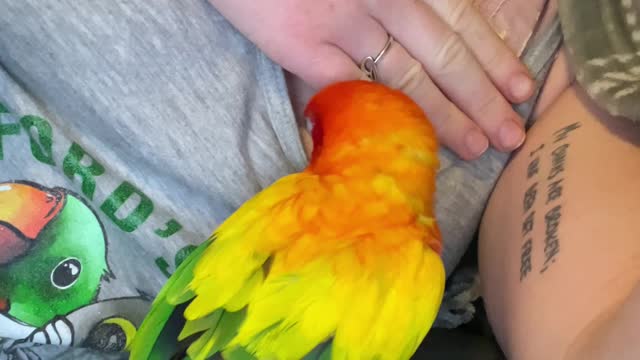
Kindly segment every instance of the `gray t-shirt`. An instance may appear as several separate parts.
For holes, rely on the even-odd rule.
[[[138,0],[97,2],[61,0],[0,0],[0,249],[0,359],[88,357],[92,354],[121,356],[157,292],[185,256],[245,200],[280,177],[303,168],[307,164],[282,71],[239,33],[206,1],[148,1]],[[442,149],[436,210],[444,238],[444,261],[450,274],[475,233],[485,202],[508,156],[490,150],[478,161],[464,162]]]

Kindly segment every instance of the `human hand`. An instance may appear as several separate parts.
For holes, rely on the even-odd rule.
[[[500,151],[510,151],[518,147],[525,139],[521,120],[508,102],[523,102],[533,93],[533,84],[525,67],[485,21],[469,0],[335,0],[313,1],[279,0],[245,1],[241,0],[210,0],[220,13],[268,56],[285,69],[300,77],[316,89],[337,81],[362,78],[363,74],[358,64],[368,56],[375,57],[384,48],[390,33],[394,41],[377,64],[378,80],[390,86],[401,89],[415,100],[425,111],[431,120],[442,144],[467,160],[480,156],[490,144]]]

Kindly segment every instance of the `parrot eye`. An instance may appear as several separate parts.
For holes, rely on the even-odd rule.
[[[306,128],[309,133],[312,133],[314,125],[314,124],[310,119],[306,118],[305,121]]]
[[[51,273],[51,281],[52,285],[59,289],[63,290],[68,288],[72,286],[77,280],[82,270],[82,266],[79,260],[75,258],[67,258],[60,262],[56,266]]]

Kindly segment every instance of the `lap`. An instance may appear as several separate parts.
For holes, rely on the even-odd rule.
[[[640,130],[625,120],[611,118],[593,108],[577,88],[573,87],[565,91],[540,117],[528,133],[527,141],[519,152],[515,154],[498,181],[483,217],[480,233],[479,259],[484,297],[488,315],[500,344],[509,358],[524,359],[559,358],[588,324],[605,312],[619,306],[639,279],[640,247],[640,167]]]

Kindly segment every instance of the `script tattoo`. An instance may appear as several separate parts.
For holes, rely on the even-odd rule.
[[[530,162],[527,167],[527,179],[530,184],[525,192],[523,202],[524,219],[522,225],[522,235],[524,240],[521,246],[520,263],[520,281],[522,282],[532,270],[532,261],[533,241],[531,234],[534,226],[535,212],[533,209],[538,192],[538,183],[535,179],[538,175],[540,171],[540,152],[544,147],[543,143],[534,150],[529,153]]]
[[[574,123],[555,132],[553,142],[555,147],[551,153],[551,169],[547,178],[548,182],[547,189],[547,198],[546,203],[550,208],[545,214],[544,262],[540,273],[544,273],[555,262],[560,251],[560,243],[558,235],[558,230],[561,223],[562,213],[562,206],[561,202],[563,193],[564,180],[564,176],[567,154],[570,144],[567,139],[569,134],[581,126],[579,123]]]
[[[527,184],[522,201],[523,219],[521,230],[522,242],[520,249],[520,282],[524,281],[532,272],[535,266],[532,260],[534,251],[536,247],[532,235],[536,222],[536,210],[541,214],[544,225],[543,261],[540,267],[539,273],[544,273],[557,260],[560,250],[560,240],[558,234],[562,216],[562,199],[564,184],[564,175],[568,151],[570,147],[568,140],[569,133],[581,127],[580,123],[574,123],[555,131],[549,146],[541,144],[529,153],[529,162],[526,169],[526,178]],[[546,174],[541,171],[543,159],[547,158],[544,153],[547,148],[551,148],[547,155],[550,159],[550,168]],[[543,206],[536,209],[537,199],[541,192]]]

